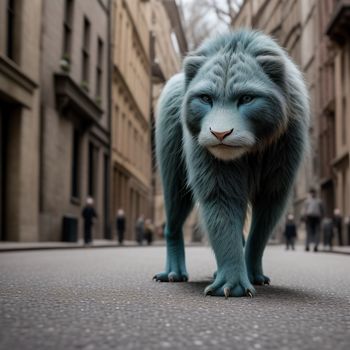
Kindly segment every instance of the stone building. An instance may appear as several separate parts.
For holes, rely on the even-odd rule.
[[[39,117],[40,121],[40,151],[39,184],[40,240],[61,240],[63,234],[67,239],[71,239],[82,230],[81,212],[87,197],[94,197],[98,218],[94,227],[94,239],[108,235],[109,217],[109,197],[108,186],[110,155],[109,84],[109,0],[56,0],[54,1],[43,1],[42,12],[40,74],[41,97]]]
[[[235,22],[235,27],[249,27],[258,28],[273,35],[288,52],[303,70],[309,87],[312,109],[310,134],[312,142],[312,149],[304,167],[301,172],[296,185],[294,206],[296,214],[300,213],[307,189],[312,186],[317,188],[325,205],[326,215],[331,216],[334,208],[339,208],[344,217],[350,217],[350,172],[349,168],[350,134],[350,119],[349,115],[350,95],[350,38],[349,34],[350,22],[350,0],[312,0],[308,1],[296,0],[285,1],[246,0]],[[350,241],[344,232],[342,241]]]
[[[38,232],[39,225],[38,206],[39,184],[39,153],[38,155],[40,124],[39,116],[40,82],[40,60],[41,0],[24,1],[18,0],[0,0],[0,240],[25,241],[35,241],[39,239]]]
[[[335,158],[335,103],[334,59],[335,55],[334,45],[327,35],[325,35],[331,16],[333,0],[329,1],[321,1],[317,8],[318,12],[319,32],[318,61],[318,87],[317,91],[318,101],[316,116],[319,122],[320,172],[320,187],[321,195],[325,203],[325,207],[327,215],[331,216],[336,205],[335,198],[336,187],[334,170],[332,163]]]
[[[126,214],[127,226],[126,239],[134,239],[134,227],[138,216],[142,214],[146,217],[151,217],[153,205],[151,183],[151,127],[150,114],[151,92],[150,47],[150,32],[146,17],[148,2],[139,0],[132,1],[114,0],[112,7],[113,22],[112,29],[112,53],[113,71],[112,94],[112,184],[112,207],[111,214],[114,219],[118,209],[123,208]]]
[[[175,0],[164,1],[156,0],[151,0],[148,15],[148,19],[151,30],[151,47],[152,81],[152,111],[151,115],[153,127],[155,123],[155,114],[156,108],[160,94],[167,80],[177,73],[181,70],[182,57],[187,53],[187,41],[183,30],[181,9],[176,4]],[[155,156],[154,152],[155,144],[153,139],[153,174],[154,204],[154,223],[157,228],[161,227],[165,220],[163,192],[159,175],[156,164]]]
[[[142,214],[147,218],[155,219],[156,226],[164,220],[163,208],[157,204],[162,196],[158,178],[155,175],[155,161],[153,156],[154,144],[153,133],[155,105],[165,81],[180,70],[181,56],[187,49],[185,36],[183,31],[178,8],[175,1],[145,0],[126,1],[122,0],[115,0],[113,4],[112,55],[113,64],[112,121],[112,217],[116,216],[117,209],[122,208],[126,211],[127,225],[126,239],[134,239],[134,227],[138,216]]]
[[[316,48],[317,44],[316,1],[314,0],[307,1],[295,0],[245,0],[234,23],[235,28],[245,27],[258,29],[273,36],[288,52],[304,73],[308,86],[311,99],[312,125],[309,130],[312,150],[300,170],[295,188],[293,205],[295,214],[299,217],[303,207],[303,203],[309,188],[316,183],[318,183],[319,175],[318,132],[318,123],[314,116],[317,108],[316,83],[317,71]]]
[[[340,209],[343,216],[350,218],[350,166],[349,162],[350,146],[350,34],[350,0],[323,0],[319,6],[321,10],[323,29],[327,35],[331,42],[333,51],[329,61],[326,60],[326,72],[323,74],[328,74],[329,78],[328,85],[324,84],[324,90],[327,95],[330,107],[329,110],[325,109],[324,122],[326,125],[326,129],[332,141],[330,151],[326,143],[323,148],[325,153],[324,156],[326,160],[331,159],[332,172],[329,177],[334,185],[335,193],[334,206]],[[350,245],[350,231],[343,235],[343,241]]]

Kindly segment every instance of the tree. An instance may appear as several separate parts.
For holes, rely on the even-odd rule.
[[[235,18],[244,0],[182,0],[182,4],[185,16],[185,28],[189,46],[191,50],[195,48],[205,39],[211,36],[226,30],[232,27]]]

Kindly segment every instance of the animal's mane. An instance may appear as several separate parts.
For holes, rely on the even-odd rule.
[[[220,36],[207,39],[194,51],[189,55],[212,57],[221,54],[226,54],[241,53],[248,54],[254,57],[265,55],[274,56],[286,56],[286,52],[275,42],[275,40],[259,31],[249,31],[242,29],[230,32]]]

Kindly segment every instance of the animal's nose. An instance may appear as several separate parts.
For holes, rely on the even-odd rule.
[[[215,131],[213,131],[210,127],[210,132],[220,141],[222,142],[224,138],[231,134],[232,133],[234,129],[229,130],[221,132]]]

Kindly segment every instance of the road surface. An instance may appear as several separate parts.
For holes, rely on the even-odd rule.
[[[257,287],[257,295],[253,298],[232,298],[204,297],[203,291],[216,267],[211,249],[204,247],[192,247],[186,249],[190,282],[172,284],[152,282],[152,276],[163,269],[165,247],[145,247],[36,251],[0,253],[0,349],[81,349],[88,350],[99,349],[263,349],[328,349],[337,350],[350,349],[350,256],[320,253],[307,253],[301,250],[285,252],[282,246],[271,246],[266,250],[264,262],[265,271],[272,281],[271,286]]]

